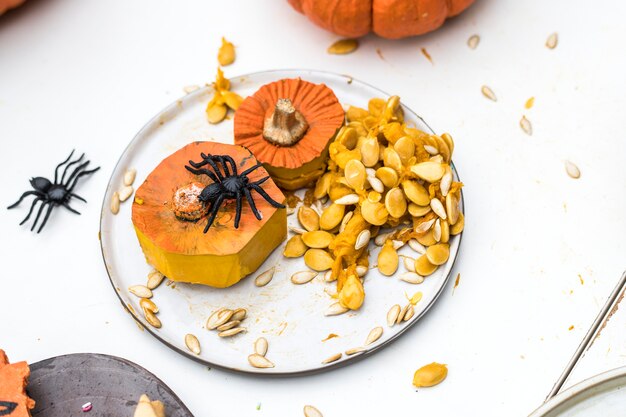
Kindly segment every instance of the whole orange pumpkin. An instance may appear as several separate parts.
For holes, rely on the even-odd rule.
[[[314,23],[323,28],[345,37],[359,37],[365,35],[371,31],[384,38],[394,39],[423,34],[435,30],[441,26],[448,17],[456,16],[472,4],[475,0],[287,0],[295,9],[309,17]]]

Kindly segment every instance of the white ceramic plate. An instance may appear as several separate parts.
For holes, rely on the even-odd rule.
[[[289,278],[294,272],[307,269],[302,259],[285,259],[282,255],[283,244],[272,253],[258,271],[227,290],[187,284],[163,285],[156,290],[153,299],[160,309],[158,316],[164,325],[159,329],[154,329],[145,322],[136,297],[128,292],[129,285],[143,284],[151,268],[146,262],[137,240],[131,221],[131,199],[122,204],[119,214],[114,216],[109,209],[110,196],[121,187],[123,175],[128,168],[135,168],[138,174],[134,184],[137,188],[161,160],[191,141],[213,141],[233,143],[233,118],[212,126],[206,120],[205,107],[212,94],[212,87],[205,87],[181,98],[153,118],[136,136],[124,152],[113,172],[104,199],[101,220],[101,243],[104,261],[113,286],[125,307],[158,339],[179,353],[208,365],[243,372],[277,375],[299,374],[318,371],[346,364],[375,351],[397,337],[417,321],[432,305],[446,284],[458,252],[461,236],[454,236],[450,241],[451,258],[420,285],[407,284],[398,278],[404,270],[402,264],[394,277],[384,277],[375,268],[369,271],[365,278],[366,301],[359,311],[331,317],[324,316],[324,312],[333,301],[324,291],[325,285],[334,288],[335,284],[324,283],[322,274],[306,285],[295,286]],[[252,94],[261,86],[282,78],[297,77],[316,83],[323,83],[332,88],[342,104],[366,107],[369,98],[389,96],[385,92],[346,76],[316,71],[281,70],[257,73],[231,79],[232,89],[244,97]],[[248,311],[248,317],[243,324],[249,331],[224,340],[203,327],[208,316],[219,307],[235,308],[244,306]],[[410,321],[391,327],[386,326],[386,314],[393,304],[407,305],[407,297],[418,291],[423,292],[423,298],[415,307],[415,314]],[[253,350],[253,342],[261,335],[269,341],[268,358],[277,366],[267,369],[255,369],[248,364],[247,357]],[[384,327],[384,335],[364,351],[352,356],[345,356],[332,364],[322,365],[322,361],[333,354],[363,345],[370,330],[377,326]],[[203,349],[199,356],[190,353],[183,342],[187,332],[197,335]],[[254,285],[254,277],[274,266],[276,270],[273,281],[260,289]],[[423,130],[430,130],[423,120],[412,111],[404,107],[406,121]],[[379,249],[371,242],[370,264],[375,265]],[[398,251],[408,256],[418,256],[407,246]],[[287,217],[290,225],[298,226],[296,215]],[[331,333],[339,336],[323,342]]]

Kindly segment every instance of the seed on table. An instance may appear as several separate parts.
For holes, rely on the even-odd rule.
[[[147,322],[153,327],[158,329],[162,327],[162,323],[161,322],[155,314],[149,310],[145,310],[143,311]]]
[[[141,298],[139,303],[142,310],[148,310],[155,314],[159,312],[159,309],[157,305],[151,300],[147,298]]]
[[[262,337],[260,337],[255,341],[254,346],[254,352],[259,355],[264,356],[265,356],[268,350],[268,343],[266,339]]]
[[[404,180],[401,185],[405,195],[412,202],[420,206],[424,206],[429,205],[430,201],[430,197],[428,192],[425,187],[416,181],[410,180]]]
[[[320,363],[324,364],[328,364],[334,362],[338,360],[342,357],[342,353],[337,353],[327,358]]]
[[[468,47],[473,50],[474,48],[475,50],[480,41],[480,39],[479,35],[475,34],[471,36],[470,37],[467,42]]]
[[[448,370],[446,365],[433,362],[420,368],[415,372],[413,380],[413,385],[418,388],[423,387],[430,387],[438,384],[442,382],[447,376]]]
[[[304,234],[307,230],[305,229],[293,226],[288,226],[288,230],[298,235]]]
[[[328,247],[334,238],[332,234],[326,231],[320,230],[315,231],[307,232],[302,235],[302,239],[305,245],[310,248],[323,249]]]
[[[330,46],[328,47],[327,52],[330,54],[339,54],[339,55],[352,53],[358,48],[359,42],[355,39],[342,39],[335,42]]]
[[[410,159],[414,156],[415,152],[415,143],[412,138],[408,136],[404,136],[399,139],[394,143],[393,148],[396,152],[400,158],[403,164],[407,164]]]
[[[306,231],[314,231],[319,229],[319,216],[317,212],[311,208],[302,205],[298,211],[298,215],[297,217],[299,222]]]
[[[417,304],[422,298],[423,297],[423,293],[419,291],[418,290],[409,300],[410,304],[413,305]]]
[[[216,311],[207,319],[206,326],[207,330],[213,330],[229,321],[233,315],[233,311],[229,309],[223,309],[223,308]]]
[[[497,101],[497,98],[495,94],[489,86],[484,85],[481,87],[481,91],[484,96],[489,99],[495,102]]]
[[[120,202],[124,202],[125,201],[133,194],[134,190],[132,186],[128,185],[128,186],[121,187],[123,188],[119,191],[119,198]]]
[[[420,275],[415,272],[407,272],[400,275],[400,279],[405,282],[412,284],[419,284],[423,283],[424,279],[424,277]]]
[[[397,250],[403,247],[405,244],[403,241],[399,240],[392,240],[392,245],[395,250]]]
[[[440,224],[441,231],[441,235],[439,241],[441,243],[446,243],[449,241],[450,231],[449,221],[441,221]]]
[[[401,308],[400,306],[396,304],[396,305],[392,306],[390,310],[388,311],[387,316],[387,323],[389,327],[391,327],[395,324],[399,314],[400,314]]]
[[[164,279],[164,275],[155,269],[148,274],[147,284],[146,285],[150,290],[154,290],[155,289],[162,283]]]
[[[120,205],[120,201],[119,194],[117,191],[112,194],[110,208],[111,212],[115,215],[119,213]]]
[[[242,327],[236,327],[228,330],[222,331],[218,334],[218,336],[224,338],[233,336],[243,332],[247,331],[247,329]]]
[[[519,125],[520,123],[520,126],[525,133],[530,136],[532,135],[532,126],[530,121],[524,116],[520,119]]]
[[[437,155],[439,152],[437,148],[431,145],[424,145],[424,149],[427,150],[425,151],[431,155]]]
[[[359,277],[364,277],[367,273],[369,269],[368,267],[362,265],[358,265],[356,268],[356,272]]]
[[[346,181],[351,188],[358,191],[364,189],[365,182],[367,175],[365,169],[365,167],[361,161],[357,159],[350,159],[346,164],[344,170],[344,174]]]
[[[385,233],[377,235],[374,241],[377,246],[383,246],[383,245],[388,238],[393,234],[391,233]]]
[[[383,332],[383,328],[379,326],[374,328],[373,328],[368,335],[365,341],[365,346],[367,346],[375,342],[382,336]]]
[[[388,191],[385,197],[385,206],[389,215],[395,218],[401,218],[405,214],[407,207],[407,203],[404,197],[403,191],[399,187],[394,187]]]
[[[270,360],[263,356],[256,353],[248,356],[248,361],[250,365],[256,368],[273,368],[276,366]]]
[[[275,267],[272,267],[255,278],[255,285],[258,287],[262,287],[268,284],[272,279],[275,271]]]
[[[355,250],[358,250],[367,246],[370,240],[371,234],[369,230],[370,229],[366,229],[361,231],[357,237],[355,244]]]
[[[384,166],[386,167],[381,167],[376,170],[376,177],[383,183],[386,188],[392,188],[396,186],[399,180],[398,173],[392,168]]]
[[[123,181],[125,186],[130,186],[133,184],[136,177],[136,169],[132,168],[127,170],[124,175]]]
[[[335,204],[342,205],[353,205],[358,203],[359,201],[359,196],[356,194],[348,194],[334,201]]]
[[[333,276],[332,271],[333,270],[329,270],[325,272],[324,277],[324,281],[327,282],[332,282],[336,280],[336,277]]]
[[[304,261],[306,266],[315,271],[321,272],[330,269],[334,265],[334,260],[330,254],[326,251],[322,249],[308,249],[304,256]]]
[[[320,219],[320,228],[324,230],[330,230],[334,228],[339,225],[344,217],[345,211],[345,206],[343,205],[333,203],[324,210]]]
[[[558,43],[558,33],[555,32],[550,35],[549,36],[546,41],[546,47],[550,49],[555,49]]]
[[[447,169],[446,172],[442,178],[440,184],[440,188],[441,192],[444,197],[447,196],[451,186],[453,178],[451,170]]]
[[[246,318],[247,314],[247,310],[244,308],[238,308],[233,311],[232,317],[231,315],[230,320],[233,320],[242,321]]]
[[[303,241],[302,236],[298,234],[299,235],[292,236],[287,242],[283,251],[283,256],[290,258],[295,258],[303,256],[308,249],[308,248]]]
[[[151,290],[147,287],[143,285],[135,285],[128,288],[129,292],[136,296],[140,298],[145,298],[147,299],[152,298],[153,294]]]
[[[316,272],[306,270],[308,271],[300,271],[295,273],[291,276],[291,280],[293,284],[299,285],[304,284],[309,282],[317,276],[319,274]]]
[[[580,178],[581,173],[580,172],[579,168],[572,162],[566,159],[565,164],[566,172],[571,178],[576,179]]]
[[[348,308],[343,306],[340,302],[336,302],[331,305],[328,308],[325,313],[325,316],[331,316],[340,315],[345,313],[349,310]]]
[[[366,221],[372,225],[377,226],[381,226],[386,223],[388,218],[388,214],[387,210],[383,204],[379,203],[370,202],[369,200],[364,200],[361,205],[361,213],[363,217]]]
[[[196,336],[192,334],[186,334],[185,339],[185,344],[190,351],[195,354],[198,355],[202,352],[201,351],[200,343]]]
[[[368,137],[363,139],[360,146],[361,158],[364,166],[369,168],[374,166],[379,162],[380,146],[377,137]]]
[[[217,327],[216,330],[222,332],[237,327],[242,322],[238,320],[230,320],[230,321]]]
[[[313,406],[309,405],[305,405],[303,410],[304,414],[305,417],[323,417],[322,413],[316,408]]]

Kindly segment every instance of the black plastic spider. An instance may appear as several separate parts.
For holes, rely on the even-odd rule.
[[[261,220],[262,216],[257,209],[251,194],[253,189],[275,208],[285,208],[285,206],[275,201],[259,186],[271,177],[267,176],[251,183],[247,175],[263,165],[259,163],[239,174],[233,158],[227,155],[208,155],[201,153],[202,161],[197,163],[189,160],[190,167],[186,164],[185,168],[192,173],[197,175],[204,174],[210,177],[214,182],[204,188],[198,198],[205,204],[210,204],[210,213],[204,233],[208,231],[212,224],[223,201],[227,199],[236,199],[236,210],[234,226],[238,230],[242,209],[242,198],[245,196],[257,220]],[[210,164],[214,172],[202,167]],[[218,163],[220,164],[224,172],[219,171]]]
[[[91,161],[86,161],[79,164],[72,172],[66,180],[65,177],[70,167],[82,161],[84,153],[77,159],[68,163],[75,152],[73,149],[69,156],[55,168],[55,174],[53,182],[43,177],[35,177],[30,179],[30,183],[34,190],[24,192],[17,202],[8,207],[9,210],[19,205],[25,197],[32,195],[36,196],[27,215],[22,221],[20,225],[24,224],[30,217],[38,201],[42,201],[35,219],[31,228],[32,232],[35,228],[46,204],[48,208],[37,233],[41,232],[47,221],[54,207],[59,205],[63,206],[72,212],[77,214],[81,213],[69,206],[69,200],[74,197],[86,203],[86,200],[72,192],[80,177],[91,174],[99,170],[100,167],[90,170],[84,170]],[[67,163],[58,182],[58,169]]]

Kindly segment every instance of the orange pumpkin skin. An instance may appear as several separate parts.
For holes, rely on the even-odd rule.
[[[142,185],[137,189],[132,209],[132,220],[138,239],[148,263],[172,280],[207,285],[220,288],[231,286],[257,269],[267,257],[286,237],[286,210],[274,208],[253,190],[252,194],[256,207],[264,218],[257,220],[244,198],[239,229],[234,229],[235,201],[228,200],[221,207],[213,224],[206,234],[202,233],[208,220],[206,216],[195,222],[181,220],[176,217],[172,205],[172,197],[178,188],[194,182],[210,185],[211,181],[206,175],[194,175],[184,168],[189,160],[200,161],[200,153],[232,156],[241,172],[257,163],[250,151],[240,146],[208,142],[193,142],[180,149],[162,161],[148,176]],[[261,186],[275,201],[283,202],[286,198],[272,181],[268,180]],[[268,173],[261,167],[247,176],[252,181],[266,177]]]
[[[344,122],[344,110],[332,90],[323,84],[318,85],[299,79],[283,79],[263,86],[253,95],[246,98],[235,113],[234,124],[234,138],[235,144],[247,147],[265,167],[277,185],[286,190],[296,190],[312,183],[324,173],[330,143]],[[264,122],[274,111],[277,101],[285,98],[290,99],[295,109],[301,113],[308,123],[308,129],[302,138],[295,144],[288,146],[278,146],[267,141],[263,135]]]
[[[459,14],[472,4],[475,0],[287,0],[295,9],[309,17],[314,23],[323,28],[343,36],[352,37],[364,36],[371,31],[384,38],[395,39],[424,34],[440,27],[446,19]]]

